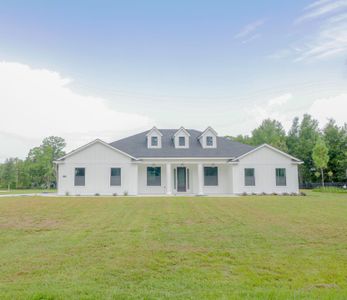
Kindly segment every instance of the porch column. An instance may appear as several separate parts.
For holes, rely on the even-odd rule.
[[[166,193],[167,195],[171,195],[172,194],[171,181],[172,181],[171,178],[171,163],[167,163],[166,166]]]
[[[203,186],[203,166],[200,162],[198,165],[198,195],[204,195]]]

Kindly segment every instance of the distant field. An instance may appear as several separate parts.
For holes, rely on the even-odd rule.
[[[43,189],[23,189],[7,190],[1,190],[0,188],[0,195],[9,194],[31,194],[48,193],[54,193],[57,191],[54,189],[49,189],[51,190]]]
[[[255,196],[224,198],[193,197],[189,198],[77,197],[32,197],[0,198],[0,299],[221,299],[347,299],[347,196],[343,194],[310,193],[305,197],[279,196]]]

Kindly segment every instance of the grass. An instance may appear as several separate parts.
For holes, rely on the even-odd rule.
[[[347,189],[336,187],[319,187],[315,188],[311,191],[318,192],[335,193],[347,193]]]
[[[307,197],[277,196],[255,196],[224,198],[193,197],[187,198],[76,197],[32,197],[0,198],[0,299],[241,299],[347,299],[347,199],[345,194],[309,193]]]
[[[32,194],[49,193],[55,193],[56,191],[56,189],[19,189],[14,189],[10,190],[4,189],[2,190],[0,190],[0,195],[6,195],[11,194],[9,195],[16,194]]]

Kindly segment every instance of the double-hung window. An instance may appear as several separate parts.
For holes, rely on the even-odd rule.
[[[75,168],[75,172],[74,183],[75,186],[85,186],[85,168]]]
[[[204,185],[207,186],[217,186],[218,184],[218,167],[204,167]]]
[[[110,181],[110,185],[113,186],[121,186],[121,168],[111,168]]]
[[[245,168],[244,171],[245,186],[255,186],[255,172],[254,168]]]
[[[185,145],[185,137],[184,136],[180,136],[179,139],[179,146],[184,147]]]
[[[276,168],[276,186],[286,186],[286,169],[284,168]]]
[[[213,137],[211,136],[207,136],[206,139],[206,145],[209,146],[213,146]]]
[[[158,146],[158,137],[156,136],[152,136],[151,139],[151,146],[156,147]]]
[[[147,186],[161,186],[161,167],[147,167]]]

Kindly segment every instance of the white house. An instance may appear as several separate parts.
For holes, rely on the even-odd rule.
[[[220,136],[210,126],[203,132],[184,128],[176,129],[158,129],[154,126],[152,129],[114,142],[109,144],[98,139],[87,144],[73,151],[56,161],[58,176],[58,195],[92,195],[96,194],[105,195],[122,194],[135,195],[222,195],[248,193],[298,193],[298,166],[302,161],[266,144],[256,147],[242,144]]]

